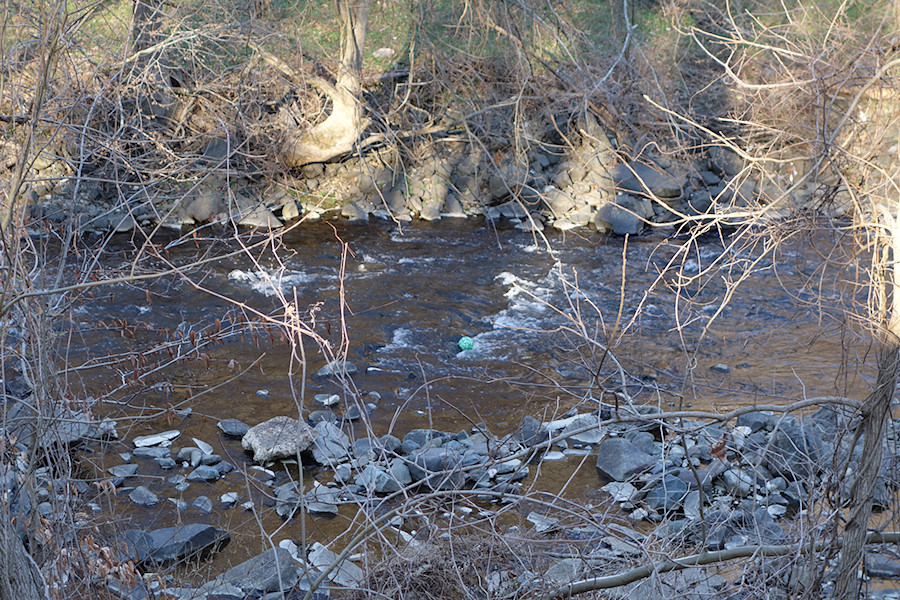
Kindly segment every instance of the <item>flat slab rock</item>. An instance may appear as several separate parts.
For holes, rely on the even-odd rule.
[[[186,526],[165,528],[149,531],[133,530],[127,531],[124,535],[126,541],[129,557],[137,562],[159,565],[167,565],[183,561],[191,557],[204,555],[222,547],[230,541],[230,534],[211,525],[205,524],[191,524]]]
[[[298,453],[306,451],[313,443],[319,434],[304,422],[285,416],[279,416],[259,424],[249,429],[242,439],[242,448],[252,451],[256,462],[263,463],[285,458],[296,457]]]
[[[657,460],[652,456],[644,452],[628,441],[622,438],[609,438],[600,445],[598,452],[597,468],[606,478],[621,482],[626,481],[637,475],[649,470],[657,464]]]

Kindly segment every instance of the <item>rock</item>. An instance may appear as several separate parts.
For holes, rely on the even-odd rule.
[[[351,375],[357,373],[358,369],[354,363],[338,359],[328,363],[317,371],[315,375],[316,378],[323,378],[344,375]]]
[[[340,491],[335,488],[331,488],[320,485],[316,481],[313,488],[304,495],[304,501],[307,512],[311,514],[330,517],[338,514],[340,499]]]
[[[203,454],[205,456],[213,455],[214,450],[211,445],[203,441],[196,438],[192,438],[192,440],[196,446]]]
[[[577,418],[564,429],[561,435],[568,435],[569,440],[578,443],[592,445],[600,443],[605,435],[600,431],[598,415],[584,415]],[[569,435],[571,433],[586,428],[590,428],[579,433]]]
[[[261,203],[252,203],[238,196],[236,200],[240,212],[236,219],[240,226],[264,229],[268,230],[281,228],[282,224],[276,215],[267,207]]]
[[[191,524],[185,526],[166,528],[146,532],[138,530],[127,531],[124,535],[129,557],[140,563],[147,563],[160,566],[183,561],[189,558],[200,557],[225,545],[230,541],[230,536],[227,532],[205,524]]]
[[[279,416],[259,424],[249,429],[242,439],[242,447],[253,452],[255,462],[264,463],[283,458],[295,457],[310,447],[317,436],[316,432],[304,422],[285,416]]]
[[[631,484],[626,482],[611,482],[600,488],[612,496],[613,501],[620,503],[623,502],[631,502],[634,498],[638,490]]]
[[[169,447],[141,447],[135,449],[131,454],[136,458],[154,458],[152,459],[168,457],[171,453]]]
[[[135,475],[139,467],[137,464],[124,464],[109,468],[107,471],[116,478],[127,478]]]
[[[400,483],[389,473],[381,467],[373,464],[368,464],[360,474],[356,476],[354,483],[376,493],[385,493],[389,494],[399,491],[401,487]]]
[[[220,475],[219,470],[211,466],[201,465],[192,471],[187,477],[187,481],[215,481],[219,479]]]
[[[639,474],[647,471],[657,464],[656,460],[651,456],[640,450],[632,443],[622,438],[609,438],[602,443],[599,448],[597,462],[597,468],[604,477],[617,481],[626,481]]]
[[[211,513],[213,508],[213,504],[211,500],[206,496],[198,496],[194,501],[191,506],[207,514]]]
[[[226,419],[219,421],[217,426],[223,433],[226,437],[233,438],[241,438],[246,434],[249,429],[249,426],[241,421],[236,419]]]
[[[766,429],[771,424],[771,416],[759,411],[741,414],[737,419],[736,424],[738,426],[748,427],[751,433]]]
[[[144,486],[138,486],[129,493],[130,500],[136,504],[148,507],[156,505],[159,501],[158,497],[147,488]]]
[[[170,442],[180,436],[181,432],[177,430],[171,430],[164,432],[145,436],[141,436],[134,438],[133,443],[136,448],[156,446]]]
[[[682,194],[682,185],[678,180],[659,166],[632,161],[617,166],[612,173],[618,189],[622,190],[627,194],[633,194],[641,196],[649,196],[654,195],[661,198],[676,198]]]
[[[815,429],[811,427],[804,427],[783,422],[776,427],[771,435],[770,440],[771,452],[766,455],[766,466],[773,472],[790,479],[804,479],[819,472],[826,463],[826,452],[824,444]]]
[[[548,569],[544,574],[544,578],[553,585],[557,587],[569,584],[580,579],[584,571],[584,562],[578,558],[567,558],[559,561]]]
[[[356,588],[363,581],[365,574],[362,569],[353,563],[345,559],[338,566],[329,573],[328,578],[339,586],[350,588]],[[310,547],[308,561],[311,567],[323,571],[334,563],[339,556],[318,542],[314,542]]]
[[[722,473],[721,477],[725,485],[726,491],[730,494],[737,497],[746,497],[753,493],[756,487],[752,476],[741,469],[731,468]]]
[[[524,417],[520,426],[516,432],[512,436],[513,441],[527,447],[546,442],[550,437],[549,431],[536,418],[529,416]]]
[[[525,517],[529,522],[533,524],[537,533],[544,533],[558,527],[559,519],[548,517],[542,514],[535,512],[531,512]]]
[[[708,150],[711,170],[715,173],[723,177],[733,177],[739,174],[744,167],[743,160],[734,152],[727,148],[719,146],[713,146]]]
[[[870,555],[866,555],[866,568],[868,576],[873,578],[888,579],[895,580],[900,578],[900,562],[893,558],[883,555]]]
[[[175,460],[168,456],[154,459],[157,464],[161,468],[166,470],[174,468],[177,464]]]
[[[220,502],[228,507],[232,506],[237,503],[239,499],[239,495],[235,492],[226,492],[220,496]]]
[[[412,462],[408,466],[413,481],[419,481],[435,489],[451,489],[459,486],[463,479],[462,474],[458,469],[461,461],[460,455],[451,449],[442,447],[432,447],[417,452],[411,456]]]
[[[269,592],[285,592],[292,588],[299,581],[301,569],[288,550],[280,547],[275,547],[233,567],[218,577],[213,581],[237,587],[243,592],[243,596],[256,597]]]
[[[349,438],[335,425],[326,421],[316,423],[315,429],[315,440],[312,445],[313,456],[318,463],[324,465],[334,465],[340,463],[349,456],[350,445]]]
[[[599,231],[611,231],[618,235],[636,235],[644,229],[645,224],[636,211],[631,198],[627,196],[618,197],[615,203],[608,203],[601,206],[593,217],[594,226]]]
[[[341,397],[337,394],[315,394],[314,399],[315,402],[322,405],[327,407],[332,406],[337,404],[341,402]]]
[[[645,502],[652,508],[656,510],[672,511],[678,509],[682,504],[688,492],[688,485],[680,479],[672,475],[667,474],[663,479],[656,484],[652,486],[645,496]]]

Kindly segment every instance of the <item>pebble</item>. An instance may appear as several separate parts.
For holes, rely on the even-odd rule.
[[[136,504],[148,507],[156,505],[159,501],[157,496],[144,486],[138,486],[129,493],[130,500]]]
[[[198,496],[192,504],[192,508],[193,507],[207,514],[211,513],[213,509],[213,504],[211,500],[206,496]]]
[[[192,440],[200,451],[205,455],[212,455],[214,450],[212,446],[205,442],[194,437]]]
[[[139,468],[138,464],[127,464],[111,467],[106,471],[117,478],[126,478],[135,475]]]
[[[223,433],[226,437],[233,438],[242,438],[245,433],[249,430],[249,426],[241,421],[234,419],[225,419],[218,422],[217,426]]]
[[[239,497],[236,492],[228,492],[220,495],[220,502],[230,507],[237,503]]]
[[[213,467],[202,465],[192,471],[187,477],[187,481],[214,481],[220,478],[220,472]]]

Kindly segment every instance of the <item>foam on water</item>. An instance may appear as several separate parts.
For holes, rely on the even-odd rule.
[[[269,296],[275,295],[278,291],[285,292],[290,291],[292,287],[310,282],[315,279],[306,273],[295,271],[289,271],[283,267],[278,269],[249,271],[237,269],[232,271],[227,275],[229,280],[247,285],[256,292]]]

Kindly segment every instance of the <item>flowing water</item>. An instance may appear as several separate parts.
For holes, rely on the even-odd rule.
[[[320,409],[313,395],[334,392],[344,398],[340,406],[381,395],[367,421],[344,426],[355,437],[429,427],[454,432],[483,422],[495,435],[513,431],[526,414],[548,421],[576,407],[591,411],[591,399],[623,388],[640,403],[719,412],[750,404],[780,404],[820,395],[864,395],[868,371],[844,368],[845,327],[807,302],[831,291],[819,292],[820,253],[784,248],[776,267],[762,260],[724,308],[720,309],[729,280],[721,275],[687,285],[679,301],[671,289],[679,274],[664,271],[680,241],[653,235],[628,240],[592,234],[548,232],[546,240],[515,230],[486,226],[473,220],[397,225],[382,221],[363,226],[338,221],[307,224],[285,235],[276,253],[266,244],[241,254],[239,243],[193,238],[158,249],[161,259],[145,250],[138,262],[132,242],[118,239],[105,267],[122,270],[136,263],[137,273],[165,267],[163,260],[184,268],[184,276],[112,287],[73,309],[73,362],[87,365],[68,374],[94,396],[116,390],[98,411],[117,419],[123,439],[84,457],[101,468],[117,464],[134,436],[174,428],[183,432],[174,449],[200,438],[242,470],[252,463],[237,441],[223,439],[215,427],[218,419],[237,418],[253,425],[272,417]],[[211,568],[215,571],[265,548],[260,531],[275,532],[274,540],[299,536],[299,522],[281,523],[264,493],[235,474],[214,484],[195,483],[181,495],[164,480],[172,473],[141,462],[141,481],[163,499],[155,508],[135,507],[121,494],[115,508],[123,523],[148,528],[195,521],[210,522],[233,532],[233,542]],[[348,359],[360,368],[348,387],[311,377],[326,361],[308,336],[294,353],[277,328],[243,324],[243,334],[232,333],[238,315],[285,315],[285,297],[308,324],[315,314],[314,332],[339,350],[345,342]],[[579,498],[591,498],[600,484],[590,458],[569,457],[564,463],[546,463],[537,486]],[[227,490],[256,502],[256,512],[236,507],[203,515],[191,509],[178,513],[168,496],[191,502],[202,493],[216,501]],[[691,277],[726,252],[719,237],[697,243],[680,263],[680,277]],[[352,511],[331,520],[311,518],[305,534],[324,541],[345,530]],[[308,469],[305,479],[331,480],[328,469]],[[234,252],[228,259],[187,267],[209,256]],[[462,352],[456,342],[464,335],[473,338],[474,349]],[[180,352],[184,358],[156,371],[155,366]],[[851,352],[850,364],[860,362],[864,349]],[[724,258],[753,258],[728,251]]]

